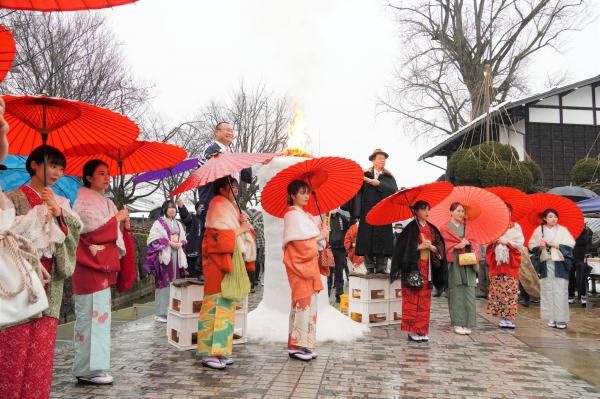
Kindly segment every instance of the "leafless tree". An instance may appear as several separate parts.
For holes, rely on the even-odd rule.
[[[527,78],[524,67],[534,54],[544,48],[559,48],[565,33],[580,28],[586,21],[587,0],[389,0],[389,5],[396,13],[404,45],[405,57],[397,74],[397,82],[382,101],[384,111],[398,113],[411,129],[421,135],[450,134],[474,118],[486,112],[489,105],[484,98],[490,91],[492,103],[500,103],[527,91]],[[483,85],[485,68],[492,73],[492,87],[488,89]]]
[[[286,96],[279,96],[269,91],[264,84],[259,84],[256,88],[248,89],[242,81],[239,86],[227,101],[213,101],[201,111],[198,120],[203,121],[195,124],[199,131],[200,137],[212,137],[214,128],[218,122],[226,121],[232,124],[236,133],[236,138],[234,142],[234,149],[238,152],[275,152],[284,149],[287,137],[287,129],[291,120],[292,114]],[[257,184],[253,183],[247,187],[242,181],[241,186],[243,194],[242,204],[256,201]]]
[[[126,65],[116,40],[107,25],[104,17],[97,13],[60,13],[0,12],[0,22],[6,25],[14,35],[17,45],[17,58],[2,87],[2,91],[14,94],[43,94],[82,101],[107,108],[124,114],[135,120],[139,117],[149,94],[149,87],[136,80]]]

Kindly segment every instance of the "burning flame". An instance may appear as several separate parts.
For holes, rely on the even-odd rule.
[[[296,107],[293,121],[288,128],[287,135],[286,149],[284,151],[285,155],[289,156],[312,157],[306,150],[309,145],[310,138],[306,133],[306,125],[303,111],[298,107]]]

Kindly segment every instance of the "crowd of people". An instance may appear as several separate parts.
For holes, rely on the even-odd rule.
[[[447,295],[451,323],[456,334],[471,334],[476,324],[476,285],[485,273],[489,314],[499,318],[499,328],[514,328],[519,298],[519,269],[524,258],[529,258],[521,228],[514,220],[502,237],[483,246],[465,222],[465,206],[457,201],[449,206],[447,223],[438,227],[428,221],[431,205],[421,200],[411,205],[414,217],[407,225],[372,226],[365,217],[376,204],[399,189],[393,175],[385,167],[389,154],[378,148],[368,157],[373,166],[364,172],[363,186],[353,199],[326,215],[328,223],[318,223],[304,209],[311,195],[311,186],[298,179],[287,185],[287,211],[283,219],[283,259],[291,291],[287,355],[294,360],[309,361],[316,358],[317,293],[325,289],[321,276],[328,276],[328,290],[339,302],[349,273],[380,273],[402,282],[402,327],[411,341],[428,342],[432,293]],[[110,369],[111,286],[118,285],[121,272],[136,260],[132,250],[128,209],[119,210],[104,194],[110,183],[109,165],[98,159],[86,162],[81,175],[83,185],[71,210],[67,200],[53,193],[51,187],[63,174],[68,159],[58,150],[46,145],[31,152],[25,164],[32,181],[12,192],[0,194],[1,217],[0,250],[20,273],[24,286],[12,293],[3,286],[0,298],[18,309],[0,329],[0,376],[0,394],[2,398],[48,398],[52,379],[53,355],[65,279],[71,278],[75,313],[73,376],[81,383],[102,385],[113,383]],[[155,277],[155,321],[166,322],[170,285],[177,278],[192,277],[204,280],[204,297],[199,315],[197,353],[205,367],[222,370],[233,363],[232,350],[236,303],[260,284],[260,271],[264,269],[265,243],[262,213],[255,208],[244,212],[237,203],[240,181],[251,182],[256,171],[250,168],[200,187],[194,214],[189,212],[182,201],[164,201],[159,219],[151,226],[144,269]],[[540,278],[541,315],[552,328],[565,329],[569,320],[569,294],[585,295],[579,269],[571,264],[581,264],[576,241],[561,224],[558,210],[545,209],[542,224],[534,232],[527,248]],[[204,153],[200,165],[215,153],[230,151],[235,132],[229,123],[223,122],[214,127],[215,140]],[[4,105],[0,99],[0,160],[6,155],[8,125],[2,117]],[[41,296],[48,302],[42,313],[26,313]],[[320,257],[324,250],[331,249],[332,263],[327,265]],[[569,286],[570,276],[574,276],[578,284]],[[487,265],[487,273],[477,267],[482,263]]]

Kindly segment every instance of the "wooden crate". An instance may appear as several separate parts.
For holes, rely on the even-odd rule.
[[[169,310],[171,310],[186,315],[194,314],[198,315],[201,307],[204,294],[204,286],[198,283],[197,280],[191,280],[180,279],[171,284],[170,293]],[[178,284],[185,281],[190,282],[185,286],[178,286]]]
[[[183,314],[169,310],[167,317],[167,333],[168,343],[180,350],[188,350],[196,348],[197,340],[198,319],[198,315],[194,314]]]
[[[393,299],[389,301],[389,305],[388,310],[389,308],[388,319],[390,324],[397,324],[401,323],[402,307],[402,300],[400,299]]]
[[[349,279],[349,296],[350,300],[370,301],[373,300],[385,300],[389,299],[389,290],[390,288],[389,277],[385,275],[367,275],[363,276],[351,275]]]
[[[402,297],[401,286],[401,281],[399,278],[390,284],[389,295],[390,300],[393,300],[398,299]]]
[[[380,326],[389,324],[389,300],[362,301],[350,298],[349,305],[348,314],[351,319],[357,322],[371,326]]]

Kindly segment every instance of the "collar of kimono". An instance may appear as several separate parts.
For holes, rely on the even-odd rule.
[[[22,191],[29,203],[32,208],[36,206],[41,205],[43,204],[43,200],[39,194],[34,189],[27,185],[22,185],[20,188],[21,192]]]

